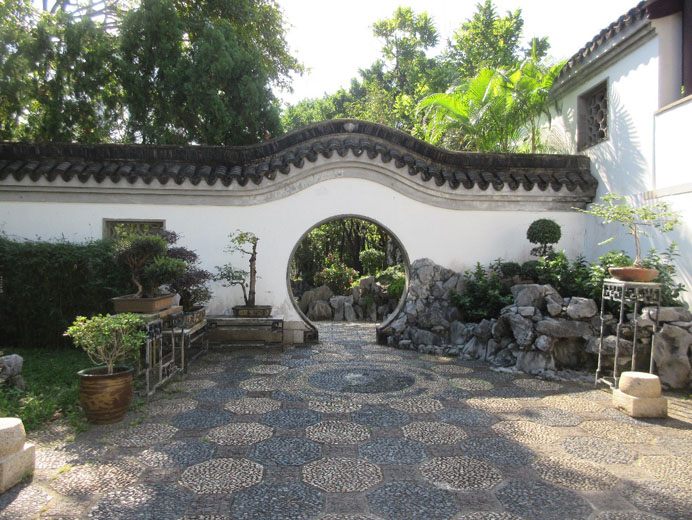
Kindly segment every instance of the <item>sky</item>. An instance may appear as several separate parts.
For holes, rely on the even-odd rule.
[[[391,17],[398,6],[411,7],[415,13],[426,11],[433,19],[440,35],[441,49],[449,38],[475,11],[478,0],[278,0],[288,26],[287,39],[291,51],[309,70],[301,77],[293,78],[293,92],[275,92],[282,102],[292,104],[306,98],[322,97],[326,93],[332,93],[343,87],[348,87],[352,78],[358,76],[358,70],[368,68],[379,56],[382,43],[372,35],[372,25],[378,20]],[[557,0],[493,0],[499,15],[521,8],[524,21],[524,39],[529,40],[535,36],[548,36],[551,45],[550,56],[556,61],[569,58],[608,25],[637,4],[637,0],[582,0],[576,3]]]

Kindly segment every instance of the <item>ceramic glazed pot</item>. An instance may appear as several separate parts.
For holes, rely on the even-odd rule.
[[[128,313],[126,312],[151,314],[159,312],[172,306],[175,298],[175,294],[169,294],[151,298],[137,298],[132,295],[117,297],[110,299],[113,303],[115,313]]]
[[[98,367],[81,370],[77,373],[80,378],[80,401],[89,421],[98,424],[107,424],[119,422],[128,410],[133,398],[133,367],[115,366],[113,374],[108,375],[106,367]]]
[[[233,307],[233,312],[235,317],[254,318],[258,318],[267,317],[271,316],[272,307],[270,306],[254,305],[256,306],[237,306]]]
[[[645,282],[650,282],[658,276],[659,271],[654,269],[640,268],[638,267],[628,266],[626,267],[613,267],[609,268],[609,272],[613,278],[622,281]]]

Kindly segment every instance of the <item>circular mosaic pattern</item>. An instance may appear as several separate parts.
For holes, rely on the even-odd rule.
[[[637,459],[638,455],[629,448],[613,441],[592,437],[574,437],[563,440],[561,443],[562,448],[568,453],[574,457],[599,463],[620,464],[629,464],[633,462]]]
[[[529,448],[506,439],[490,437],[485,438],[472,438],[460,444],[459,447],[461,451],[477,459],[498,465],[524,466],[530,463],[534,458],[534,454]]]
[[[132,462],[122,460],[117,463],[91,464],[73,467],[67,471],[61,473],[50,485],[59,493],[70,496],[81,495],[100,494],[110,490],[125,487],[137,481],[144,469]]]
[[[527,378],[525,379],[517,379],[513,381],[513,384],[521,388],[533,390],[540,392],[557,392],[564,389],[563,385],[556,382],[547,381],[539,379]]]
[[[197,493],[227,493],[236,491],[261,483],[263,471],[262,466],[246,459],[216,458],[187,468],[180,477],[180,484]]]
[[[356,423],[335,421],[324,421],[306,428],[306,436],[310,439],[321,443],[332,444],[357,444],[369,438],[370,434],[367,427]]]
[[[648,512],[661,515],[668,519],[675,520],[690,520],[690,504],[692,504],[692,487],[682,487],[663,481],[654,482],[646,482],[628,483],[622,491],[623,495],[636,507]]]
[[[464,490],[489,488],[503,480],[500,472],[488,464],[479,460],[464,456],[440,457],[431,459],[421,464],[419,468],[424,478],[437,487],[452,490]]]
[[[520,399],[529,400],[527,399],[537,400],[540,398],[535,391],[529,389],[518,387],[514,385],[507,385],[492,389],[489,393],[494,397],[513,399]]]
[[[405,437],[428,445],[447,444],[455,444],[464,440],[468,437],[464,430],[454,425],[438,422],[414,422],[402,428]]]
[[[197,440],[191,440],[189,441],[176,441],[151,448],[145,451],[139,455],[138,459],[148,466],[157,468],[184,467],[204,461],[212,457],[215,451],[215,447],[210,443]]]
[[[317,423],[320,419],[319,414],[311,410],[293,409],[282,409],[265,414],[262,419],[263,424],[280,428],[303,428]]]
[[[612,395],[610,390],[602,389],[592,389],[573,393],[572,396],[577,398],[589,400],[597,402],[611,403],[612,399]]]
[[[184,398],[180,398],[178,399],[162,399],[149,403],[146,410],[150,416],[155,417],[173,415],[189,411],[194,409],[197,407],[197,403],[194,399]]]
[[[310,440],[295,438],[273,438],[258,443],[253,446],[249,455],[252,459],[264,464],[275,465],[300,466],[321,457],[322,450],[320,445]]]
[[[194,397],[199,400],[217,403],[224,403],[233,399],[237,399],[246,395],[246,391],[238,388],[217,386],[215,387],[197,392]]]
[[[620,411],[614,408],[606,408],[601,411],[600,415],[613,420],[623,422],[634,426],[649,427],[657,423],[657,419],[640,419],[631,417]]]
[[[497,434],[507,439],[522,443],[531,444],[551,444],[559,441],[559,436],[551,427],[526,421],[506,421],[493,425],[492,428]]]
[[[472,378],[453,378],[449,380],[449,384],[456,388],[464,390],[473,391],[485,391],[493,389],[494,385],[490,382],[482,379]]]
[[[197,429],[217,427],[230,422],[232,415],[226,412],[213,410],[196,409],[192,411],[176,415],[171,420],[171,424],[180,429]]]
[[[482,410],[493,413],[508,413],[520,411],[523,407],[525,403],[519,400],[496,398],[472,398],[465,401],[469,406],[475,409]]]
[[[224,371],[226,369],[222,366],[217,364],[209,363],[202,363],[204,364],[194,365],[189,368],[187,374],[192,377],[208,375],[215,375]]]
[[[186,509],[192,498],[190,494],[175,486],[161,485],[150,485],[140,484],[121,490],[115,491],[103,496],[89,514],[89,519],[100,520],[147,520],[163,518],[175,518]]]
[[[410,387],[415,383],[415,378],[410,375],[398,371],[385,369],[353,367],[353,368],[323,370],[312,374],[308,378],[308,383],[314,387],[337,392],[352,393],[383,393],[400,391]]]
[[[495,492],[496,497],[508,511],[524,517],[539,520],[563,520],[567,517],[571,520],[588,518],[592,511],[591,505],[574,492],[541,482],[512,480]]]
[[[173,382],[165,386],[165,391],[182,392],[188,392],[206,389],[214,386],[217,384],[215,382],[204,379],[187,379],[189,380]]]
[[[60,446],[50,447],[37,447],[35,454],[35,468],[40,470],[47,469],[57,469],[68,464],[83,464],[102,457],[107,451],[106,446],[88,442],[79,441]]]
[[[281,364],[287,367],[292,368],[302,367],[309,366],[317,364],[317,361],[307,358],[294,358],[292,359],[285,359],[281,361]]]
[[[223,372],[210,377],[219,384],[230,385],[243,382],[249,380],[253,375],[242,369],[234,367],[229,367]]]
[[[169,440],[179,430],[175,427],[164,424],[141,424],[125,430],[119,430],[107,436],[106,441],[121,447],[144,447],[162,443]]]
[[[313,360],[318,361],[322,363],[331,363],[336,362],[343,361],[352,356],[350,356],[344,353],[337,353],[326,352],[317,354],[312,357]]]
[[[590,462],[578,461],[569,458],[557,457],[550,457],[537,460],[532,465],[537,474],[546,481],[573,489],[584,491],[598,491],[610,489],[617,483],[617,478],[601,466]]]
[[[395,438],[382,438],[362,443],[359,448],[359,455],[363,458],[371,462],[379,464],[411,464],[420,462],[426,458],[425,448],[423,444],[409,439]]]
[[[367,493],[367,499],[371,510],[376,514],[387,520],[437,520],[447,519],[459,512],[459,507],[452,493],[427,485],[411,482],[391,482],[378,489]]]
[[[238,386],[246,390],[251,391],[273,391],[277,389],[276,384],[272,378],[266,377],[261,377],[257,378],[253,378],[245,380],[240,382]]]
[[[270,439],[274,431],[271,427],[252,422],[250,423],[233,423],[218,427],[210,430],[208,437],[211,441],[217,444],[227,446],[241,446],[250,445],[263,440]]]
[[[409,423],[410,419],[409,415],[403,412],[382,407],[365,408],[353,413],[352,417],[354,421],[368,426],[377,427],[395,427],[402,426]]]
[[[26,484],[18,484],[4,492],[0,497],[0,520],[13,520],[27,518],[31,518],[38,514],[52,499],[51,495],[46,492],[37,486],[33,486]]]
[[[329,413],[348,413],[359,410],[363,406],[359,403],[345,399],[338,399],[321,400],[310,400],[308,404],[309,408],[318,412]]]
[[[277,390],[271,393],[273,399],[282,401],[291,402],[299,402],[305,400],[301,396],[281,390]]]
[[[462,401],[471,397],[473,395],[469,392],[458,388],[449,388],[440,394],[434,397],[439,400]]]
[[[390,407],[404,412],[413,413],[432,413],[441,410],[443,407],[440,401],[430,398],[421,397],[417,398],[411,398],[391,401],[389,404]]]
[[[438,415],[442,421],[459,426],[476,427],[487,427],[492,425],[500,420],[495,416],[486,412],[469,408],[449,408],[439,412]]]
[[[574,397],[567,395],[554,395],[542,398],[540,404],[556,408],[567,411],[579,413],[597,413],[603,409],[604,405],[598,402]]]
[[[553,408],[538,407],[536,408],[527,408],[520,412],[520,415],[530,421],[550,426],[576,426],[583,422],[582,418],[569,412]]]
[[[266,375],[275,375],[287,370],[287,367],[282,365],[276,364],[263,364],[248,368],[248,371],[255,374]],[[279,357],[279,361],[281,360]]]
[[[610,420],[602,421],[586,421],[581,424],[581,428],[593,435],[599,438],[626,443],[647,443],[653,440],[654,437],[648,432],[643,429],[622,422]]]
[[[306,520],[318,514],[322,508],[323,500],[320,492],[313,488],[302,483],[297,483],[280,484],[262,483],[248,490],[241,491],[236,495],[231,508],[231,517],[236,518],[241,518],[245,520]]]
[[[440,374],[449,375],[466,375],[472,373],[473,369],[467,367],[456,365],[437,365],[432,367],[432,370]]]
[[[636,463],[643,468],[651,475],[658,479],[684,486],[692,487],[692,458],[687,458],[660,456],[643,456]]]
[[[303,468],[303,481],[327,492],[359,492],[364,491],[379,483],[382,479],[382,472],[378,466],[360,459],[340,458],[325,458],[309,464]]]
[[[281,407],[281,402],[270,398],[262,398],[244,397],[227,403],[224,407],[225,410],[238,414],[262,414],[280,409]]]

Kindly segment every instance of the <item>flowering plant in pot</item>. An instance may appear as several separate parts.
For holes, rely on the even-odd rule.
[[[185,270],[180,274],[169,284],[169,288],[180,296],[180,303],[185,313],[184,327],[189,328],[203,320],[206,312],[204,305],[211,299],[212,294],[207,284],[213,277],[210,272],[200,268],[198,255],[193,251],[184,247],[170,247],[168,251],[168,257],[182,260],[185,264]]]
[[[254,233],[237,230],[229,235],[230,243],[226,251],[231,252],[239,252],[249,256],[249,271],[237,268],[230,263],[215,267],[217,271],[215,279],[223,282],[224,287],[241,286],[245,305],[233,307],[234,316],[242,317],[265,317],[271,315],[271,306],[256,305],[255,301],[257,276],[256,271],[257,247],[259,239]]]
[[[173,304],[174,293],[160,294],[160,286],[169,284],[186,270],[185,261],[167,256],[167,242],[161,234],[125,234],[119,240],[116,246],[116,256],[119,262],[129,268],[131,273],[131,278],[137,289],[136,294],[113,299],[116,312],[156,312],[169,307]]]
[[[133,367],[117,365],[116,362],[138,358],[147,335],[143,329],[144,319],[137,314],[125,313],[115,315],[99,315],[89,318],[78,316],[71,327],[66,330],[65,335],[71,337],[75,345],[85,350],[91,361],[98,366],[79,371],[80,383],[80,401],[89,420],[98,424],[107,424],[120,421],[128,409],[133,397]]]
[[[603,203],[595,203],[587,210],[577,210],[601,218],[604,224],[616,222],[625,227],[628,233],[633,235],[635,244],[635,260],[631,267],[609,267],[609,272],[614,278],[625,281],[633,281],[646,282],[654,280],[659,274],[659,270],[643,268],[640,240],[640,236],[649,234],[641,227],[650,227],[663,232],[670,232],[681,222],[679,213],[671,209],[670,205],[663,201],[659,201],[652,205],[635,206],[628,204],[624,197],[619,197],[611,192],[602,197]],[[600,245],[613,241],[614,236],[600,243]]]

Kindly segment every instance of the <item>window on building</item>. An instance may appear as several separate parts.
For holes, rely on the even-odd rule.
[[[578,136],[577,141],[579,150],[585,149],[607,139],[608,137],[608,88],[607,81],[604,82],[589,90],[578,98]]]
[[[117,238],[123,235],[135,232],[144,234],[155,231],[160,231],[165,229],[165,220],[148,220],[126,219],[104,219],[103,230],[103,234],[104,238]]]

